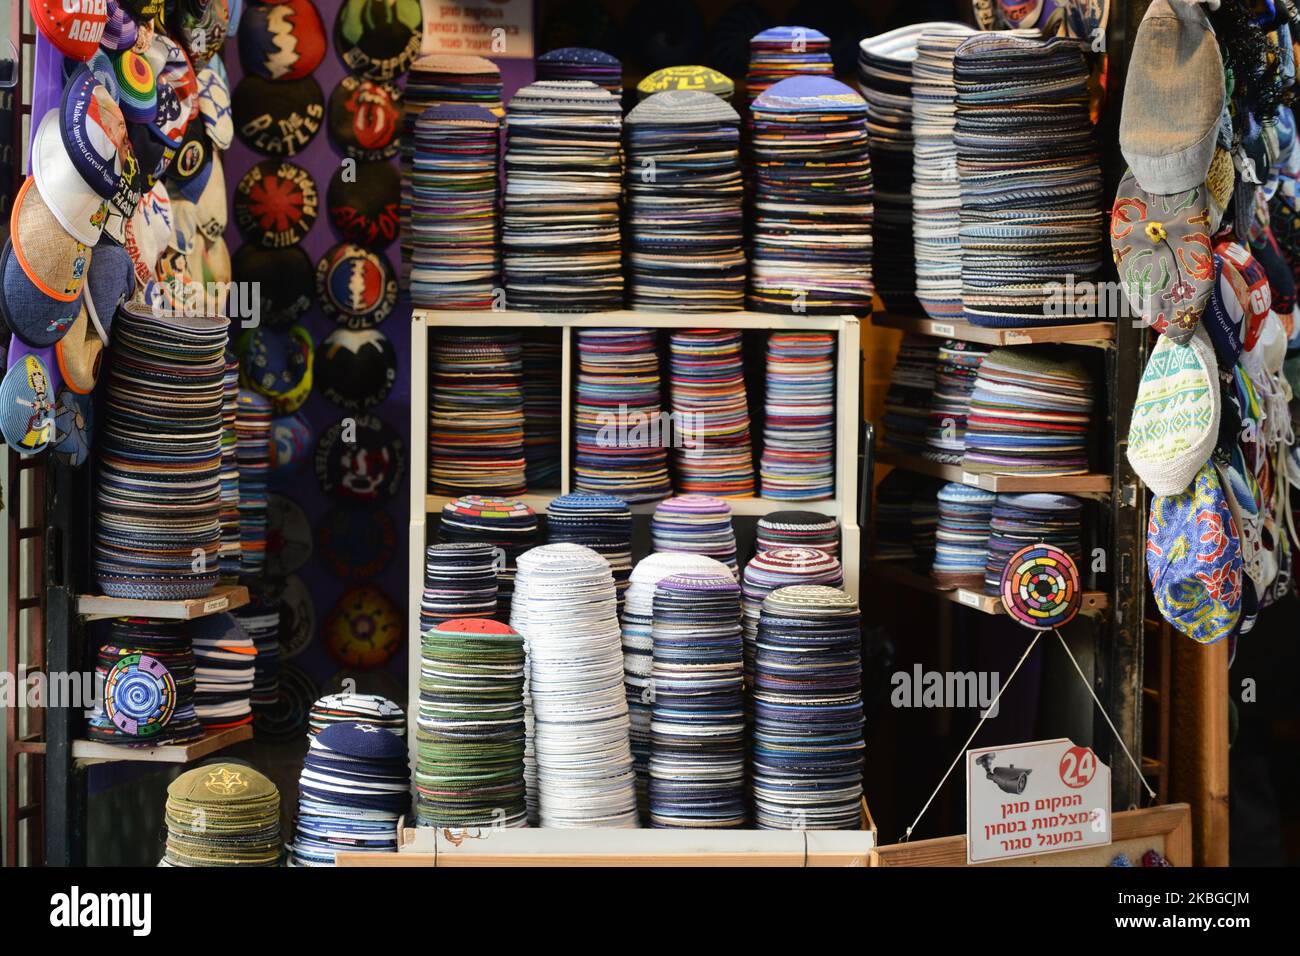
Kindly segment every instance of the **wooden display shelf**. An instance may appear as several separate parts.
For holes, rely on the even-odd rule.
[[[140,617],[163,620],[189,620],[225,612],[246,605],[249,601],[248,587],[241,585],[217,585],[207,597],[181,600],[158,600],[119,598],[97,595],[79,595],[77,599],[77,613],[87,620],[97,620],[121,617]]]
[[[810,511],[831,516],[839,515],[839,502],[835,499],[816,501],[793,501],[757,498],[730,498],[724,499],[730,505],[733,516],[761,516],[781,510],[793,510]],[[558,491],[509,496],[528,505],[539,515],[544,513],[554,499],[561,495]],[[447,496],[426,495],[425,511],[427,515],[439,515],[444,505],[453,499]],[[630,504],[632,515],[653,515],[658,502]]]
[[[735,516],[759,516],[780,510],[807,510],[832,516],[839,522],[845,590],[860,600],[859,455],[862,382],[861,323],[853,315],[821,316],[751,312],[704,313],[666,313],[623,310],[597,313],[558,313],[495,311],[441,311],[416,308],[412,314],[412,343],[426,342],[440,329],[495,331],[540,328],[556,328],[560,349],[560,488],[517,496],[540,514],[557,495],[572,492],[575,445],[574,409],[579,358],[577,328],[703,329],[825,331],[834,334],[835,420],[834,499],[814,502],[755,499],[727,499]],[[438,515],[448,496],[428,494],[430,348],[412,347],[408,358],[411,389],[408,470],[415,478],[409,486],[408,584],[411,595],[421,593],[426,547]],[[418,642],[408,642],[408,701],[410,726],[415,726],[420,663]],[[419,603],[408,604],[408,633],[419,634]],[[631,507],[640,522],[654,512],[654,502]],[[412,760],[415,756],[415,735],[408,735]]]
[[[877,312],[871,315],[871,325],[890,328],[921,335],[998,346],[1013,346],[1037,344],[1067,344],[1100,347],[1107,347],[1113,344],[1115,337],[1115,326],[1113,322],[1091,322],[1078,324],[1016,329],[988,328],[973,325],[961,320],[935,320],[928,317]]]
[[[940,589],[930,577],[901,566],[895,562],[883,560],[872,560],[868,562],[868,573],[886,580],[986,614],[997,615],[1004,613],[1001,599],[975,590],[962,588],[947,590]],[[1104,612],[1110,606],[1106,592],[1096,591],[1083,591],[1080,613],[1093,614]]]
[[[252,739],[254,730],[250,723],[241,726],[210,732],[199,740],[188,744],[166,745],[150,748],[132,748],[99,741],[77,740],[72,743],[72,755],[74,759],[95,763],[114,762],[143,762],[181,764],[189,763],[241,742]]]
[[[404,818],[397,823],[398,853],[359,852],[338,854],[335,865],[350,867],[635,866],[878,867],[878,831],[864,796],[861,802],[862,814],[860,830],[817,831],[678,829],[584,829],[410,827]]]
[[[836,331],[843,328],[845,317],[753,312],[687,313],[665,313],[624,310],[588,313],[547,313],[503,310],[451,311],[432,310],[415,308],[412,318],[432,329],[478,327],[486,329],[616,327],[678,328],[779,329],[802,331]]]
[[[993,492],[1010,493],[1046,492],[1087,496],[1109,495],[1111,488],[1111,476],[1099,473],[1062,477],[987,474],[967,472],[961,466],[940,463],[878,444],[875,459],[877,463],[899,468],[951,482],[956,482]]]

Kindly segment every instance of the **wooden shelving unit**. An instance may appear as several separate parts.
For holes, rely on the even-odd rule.
[[[1109,494],[1112,486],[1111,476],[1099,473],[1074,476],[1048,476],[1002,475],[968,472],[958,465],[942,464],[878,444],[875,459],[876,463],[899,468],[951,482],[957,482],[992,492],[1006,493],[1048,492],[1084,496],[1103,496]]]
[[[948,590],[940,589],[931,578],[893,562],[881,560],[873,560],[868,563],[867,570],[868,574],[967,608],[990,615],[998,615],[1004,613],[1001,599],[972,589],[961,588]],[[1099,614],[1109,609],[1109,599],[1104,591],[1083,591],[1080,614]]]
[[[238,743],[252,739],[254,730],[250,723],[241,726],[210,732],[201,739],[189,744],[166,745],[149,748],[132,748],[99,741],[75,740],[72,745],[72,755],[74,759],[91,763],[120,762],[137,762],[183,764],[203,758]]]
[[[1102,321],[1077,324],[1017,329],[985,328],[959,320],[937,320],[922,316],[878,312],[871,315],[872,326],[890,328],[914,334],[998,346],[1019,346],[1037,344],[1067,344],[1098,347],[1113,347],[1115,340],[1115,323]]]
[[[428,344],[430,335],[438,330],[509,331],[542,328],[561,329],[561,488],[535,491],[517,497],[542,514],[553,498],[573,490],[570,468],[574,436],[572,424],[577,366],[576,329],[616,327],[666,329],[716,328],[834,332],[836,339],[835,497],[829,500],[804,502],[761,498],[729,499],[734,516],[758,516],[780,510],[809,510],[835,517],[840,525],[845,589],[860,598],[860,569],[861,533],[858,523],[858,466],[862,364],[859,320],[851,316],[813,316],[743,312],[701,314],[618,311],[595,313],[548,313],[476,311],[457,312],[416,309],[412,313],[410,455],[409,594],[420,595],[423,585],[424,556],[430,520],[435,520],[448,496],[428,494]],[[415,724],[414,709],[419,699],[420,649],[418,640],[408,641],[410,660],[408,675],[411,727]],[[419,634],[419,600],[409,602],[409,634]],[[633,515],[643,519],[654,512],[654,503],[632,506]]]
[[[120,617],[142,617],[163,620],[190,620],[229,611],[246,605],[249,600],[248,588],[242,585],[217,585],[207,597],[181,600],[156,600],[121,598],[84,594],[77,597],[77,613],[86,620],[99,620]]]

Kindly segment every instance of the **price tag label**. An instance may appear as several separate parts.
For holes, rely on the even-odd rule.
[[[230,601],[226,596],[205,601],[202,607],[203,612],[207,614],[218,612],[228,607]]]
[[[957,594],[957,598],[959,603],[972,607],[977,608],[981,607],[982,603],[981,596],[974,592],[964,589],[958,589]]]
[[[933,334],[937,336],[955,336],[955,326],[946,323],[934,322],[931,327]]]
[[[968,485],[978,487],[979,485],[980,477],[977,473],[962,472],[961,483]]]

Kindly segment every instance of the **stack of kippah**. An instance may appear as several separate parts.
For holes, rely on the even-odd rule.
[[[788,78],[801,75],[818,74],[830,77],[834,71],[830,50],[830,40],[826,35],[814,29],[801,26],[780,26],[762,31],[749,40],[750,55],[746,84],[746,95],[751,104],[762,93],[774,84]]]
[[[873,194],[871,166],[867,151],[867,104],[855,91],[827,76],[794,76],[767,89],[753,104],[751,150],[754,162],[754,221],[752,236],[749,304],[754,310],[792,314],[861,314],[870,311],[872,292],[872,240]]]
[[[961,198],[954,136],[956,91],[953,79],[953,59],[957,47],[975,31],[956,23],[928,24],[916,44],[916,58],[912,64],[913,178],[911,190],[916,278],[916,296],[925,312],[933,318],[950,320],[961,317]]]
[[[907,335],[900,346],[885,399],[884,432],[883,440],[887,446],[911,454],[920,455],[927,449],[930,420],[929,408],[934,395],[938,347],[933,340],[921,336]]]
[[[252,577],[260,575],[265,565],[267,525],[267,483],[271,460],[272,409],[269,399],[245,387],[238,392],[237,430],[237,454],[239,474],[239,515],[241,545],[240,574]]]
[[[406,724],[404,710],[393,701],[379,695],[351,693],[344,692],[327,695],[318,699],[312,706],[308,716],[308,737],[315,736],[334,724],[360,722],[385,729],[400,737],[405,736]]]
[[[753,459],[744,371],[742,333],[737,330],[697,329],[672,333],[670,340],[672,419],[677,430],[674,459],[678,489],[688,494],[711,494],[721,497],[752,497],[755,490]]]
[[[207,729],[219,729],[242,725],[252,721],[251,696],[255,679],[257,650],[253,641],[233,614],[225,613],[195,619],[188,624],[189,637],[193,647],[196,665],[195,710],[199,720]]]
[[[938,524],[936,532],[935,555],[931,573],[938,587],[945,590],[960,588],[982,588],[987,557],[991,515],[995,499],[994,493],[958,483],[950,483],[938,491]]]
[[[629,724],[623,678],[623,660],[613,578],[606,561],[590,549],[572,543],[542,545],[520,556],[510,625],[525,637],[528,659],[528,681],[525,693],[529,747],[525,750],[525,776],[529,792],[529,811],[543,828],[636,827],[637,821],[635,778],[629,742]]]
[[[685,90],[656,94],[636,107],[626,118],[627,158],[625,168],[629,308],[648,311],[717,312],[744,308],[746,272],[743,244],[743,184],[739,156],[739,117],[733,108],[707,92]]]
[[[873,240],[877,289],[887,309],[910,312],[916,309],[916,268],[913,245],[913,141],[912,66],[917,56],[917,42],[924,31],[945,25],[921,23],[913,24],[860,40],[857,63],[859,87],[868,104],[871,118],[868,127],[872,171],[876,189]]]
[[[984,593],[991,595],[1000,595],[1002,572],[1011,556],[1027,545],[1043,543],[1059,548],[1080,563],[1082,551],[1082,501],[1066,495],[1038,493],[1034,494],[1000,494],[994,503],[990,520],[990,531],[984,575]]]
[[[223,383],[220,499],[221,540],[219,550],[220,579],[226,583],[235,583],[241,571],[240,491],[240,474],[238,446],[239,362],[233,352],[226,351],[226,367]]]
[[[290,855],[294,866],[332,866],[339,852],[380,851],[397,852],[397,821],[409,808],[410,773],[405,742],[392,732],[369,723],[346,722],[333,725],[311,737],[300,780],[297,828]]]
[[[241,763],[221,762],[197,767],[182,774],[168,786],[165,809],[166,841],[165,855],[160,865],[187,867],[220,866],[277,866],[281,853],[280,830],[280,798],[277,788],[260,772]]]
[[[196,665],[185,622],[151,620],[140,618],[120,618],[111,620],[106,641],[99,648],[96,665],[97,685],[103,687],[103,701],[88,721],[87,736],[91,739],[132,747],[149,747],[187,743],[201,738],[205,731],[195,711]]]
[[[757,644],[760,613],[766,596],[779,588],[801,585],[822,585],[839,588],[843,583],[843,573],[839,560],[823,551],[805,547],[787,547],[759,552],[745,567],[742,578],[744,655],[746,686],[753,687],[753,670]]]
[[[280,644],[280,616],[281,610],[279,601],[270,597],[262,585],[251,584],[249,603],[231,612],[245,632],[252,640],[257,653],[254,661],[255,670],[250,702],[256,711],[275,706],[279,696]]]
[[[534,490],[557,488],[561,486],[561,433],[562,429],[561,394],[568,384],[563,382],[562,347],[559,341],[525,337],[522,344],[525,477],[527,488]]]
[[[576,492],[553,499],[546,511],[547,543],[569,542],[585,546],[605,558],[613,573],[620,611],[632,570],[631,547],[632,517],[630,508],[624,500],[613,496],[586,492]]]
[[[402,98],[404,113],[402,144],[402,171],[403,191],[400,225],[403,287],[409,282],[413,245],[411,191],[417,120],[431,107],[440,106],[481,108],[497,119],[504,115],[500,70],[491,60],[476,56],[436,54],[417,58],[406,77]]]
[[[602,88],[618,101],[623,97],[622,77],[622,65],[619,59],[600,50],[582,47],[564,47],[549,51],[537,57],[534,62],[537,81],[588,81]]]
[[[659,581],[673,574],[690,573],[728,572],[726,566],[712,558],[690,554],[655,552],[638,562],[632,572],[621,619],[621,631],[625,689],[630,721],[630,743],[637,779],[638,806],[643,819],[648,819],[648,767],[651,733],[650,725],[653,694],[651,690],[653,606],[655,591]]]
[[[979,368],[990,349],[966,342],[947,340],[940,345],[934,379],[934,388],[929,407],[929,428],[926,447],[922,453],[927,459],[947,464],[960,464],[965,451],[965,434],[971,394],[975,387]]]
[[[609,311],[622,306],[623,284],[620,249],[621,145],[622,114],[618,99],[587,80],[535,82],[516,92],[507,109],[506,184],[502,224],[503,273],[507,306],[512,309],[557,312]]]
[[[414,124],[414,148],[409,176],[403,179],[403,253],[409,258],[411,303],[415,306],[450,310],[491,309],[499,286],[498,216],[496,206],[498,193],[500,120],[487,109],[473,105],[437,105],[420,114]]]
[[[729,571],[672,574],[658,582],[653,601],[653,694],[648,792],[651,826],[729,828],[745,826],[746,816],[744,788],[745,742],[739,588]]]
[[[431,343],[429,365],[429,479],[432,492],[452,495],[473,492],[520,494],[526,490],[524,442],[524,403],[521,344],[518,333],[465,335],[436,335]]]
[[[753,691],[754,721],[752,756],[752,782],[756,825],[763,829],[853,829],[860,826],[864,755],[862,698],[861,617],[856,601],[844,591],[826,586],[797,586],[775,590],[764,601],[760,619]]]
[[[873,556],[878,560],[895,561],[915,569],[929,569],[933,559],[938,518],[937,491],[944,484],[941,480],[915,474],[903,469],[894,469],[877,484]]]
[[[465,542],[429,545],[426,551],[424,586],[421,599],[420,622],[422,631],[429,630],[448,620],[467,618],[490,618],[496,615],[498,595],[498,577],[495,548],[491,545]]]
[[[766,375],[764,438],[760,465],[762,497],[786,500],[820,500],[834,496],[834,336],[823,332],[774,332],[769,336]]]
[[[961,190],[962,302],[966,321],[982,326],[1017,327],[1063,321],[1061,317],[1045,315],[1051,285],[1094,275],[1103,265],[1102,175],[1091,117],[1085,42],[1065,37],[1037,38],[1003,31],[977,34],[964,41],[955,53],[954,78],[957,92],[954,136]]]
[[[1094,395],[1093,380],[1080,362],[1041,348],[1005,348],[992,351],[980,365],[970,403],[966,426],[963,468],[967,472],[1053,476],[1086,474],[1089,467],[1087,448]]]
[[[722,499],[704,495],[684,495],[663,500],[656,508],[651,520],[651,532],[654,551],[675,552],[704,555],[716,559],[738,574],[735,533],[733,528],[730,505]]]
[[[839,553],[839,523],[834,517],[807,511],[777,511],[760,517],[757,523],[755,551],[760,552],[785,547],[815,548],[837,557]]]
[[[478,619],[450,620],[421,635],[420,697],[416,731],[417,751],[415,771],[417,824],[421,826],[527,826],[524,768],[525,733],[523,689],[525,666],[523,638],[506,624]]]
[[[505,561],[497,567],[497,619],[509,618],[516,561],[518,556],[536,543],[538,534],[538,519],[532,508],[517,499],[469,495],[447,502],[442,510],[438,533],[441,541],[483,544],[502,549]]]
[[[577,330],[578,364],[577,389],[574,413],[574,485],[579,490],[610,493],[633,503],[659,500],[672,492],[662,425],[661,378],[655,331],[644,329],[581,329]]]

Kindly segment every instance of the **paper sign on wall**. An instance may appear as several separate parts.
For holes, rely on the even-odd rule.
[[[1111,772],[1089,748],[1076,746],[1071,740],[1061,739],[970,750],[966,754],[967,794],[967,863],[974,863],[1108,845],[1111,841]]]
[[[452,54],[484,56],[494,59],[528,59],[534,56],[533,0],[422,0],[424,31],[421,54]]]

